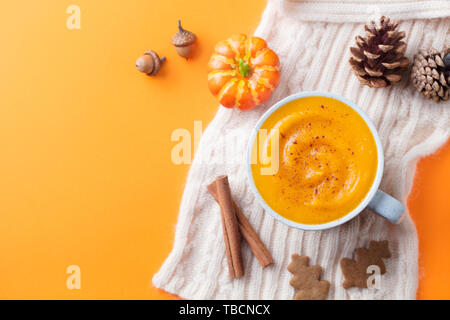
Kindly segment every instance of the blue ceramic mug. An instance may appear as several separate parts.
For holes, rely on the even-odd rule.
[[[277,103],[273,106],[260,118],[251,134],[248,146],[247,155],[247,173],[251,189],[256,197],[267,213],[289,226],[305,230],[320,230],[332,228],[342,224],[354,218],[367,207],[383,217],[394,223],[398,223],[406,209],[404,205],[394,198],[378,189],[382,178],[384,165],[384,155],[380,139],[375,126],[363,110],[362,110],[351,101],[336,94],[324,92],[303,92],[288,96]],[[252,149],[259,130],[262,125],[277,109],[281,108],[290,101],[312,96],[317,96],[333,98],[342,102],[357,112],[366,123],[372,134],[376,144],[378,158],[378,162],[376,175],[372,185],[366,196],[356,208],[342,217],[333,221],[321,224],[302,224],[287,219],[275,212],[263,199],[255,185],[251,168],[251,163]]]

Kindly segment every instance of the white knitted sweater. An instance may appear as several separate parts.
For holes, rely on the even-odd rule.
[[[279,56],[281,63],[281,82],[271,98],[266,104],[248,112],[220,108],[215,117],[204,133],[190,170],[180,209],[173,250],[153,280],[154,286],[188,299],[292,299],[294,291],[289,282],[291,275],[286,268],[293,253],[310,256],[312,264],[322,265],[324,271],[322,277],[331,283],[329,299],[415,299],[418,279],[418,244],[415,227],[407,213],[400,225],[393,225],[369,211],[362,212],[357,218],[339,227],[323,231],[303,231],[288,227],[265,213],[252,194],[246,177],[245,152],[248,137],[258,118],[275,102],[293,93],[316,90],[334,92],[352,100],[368,114],[378,129],[385,152],[385,171],[381,186],[384,191],[405,202],[411,186],[417,160],[422,156],[432,153],[450,137],[450,103],[437,104],[422,98],[408,81],[408,77],[398,85],[385,89],[376,89],[361,85],[349,69],[349,48],[357,34],[362,33],[364,23],[383,15],[400,20],[400,29],[406,31],[408,45],[406,54],[411,60],[419,49],[433,46],[440,50],[446,44],[450,44],[450,0],[413,1],[409,0],[384,0],[348,1],[326,0],[311,1],[289,0],[282,1],[270,0],[255,34],[266,39]],[[206,186],[219,174],[228,174],[233,196],[273,255],[275,264],[265,269],[261,267],[246,245],[243,246],[243,257],[246,273],[242,279],[231,280],[228,275],[219,209],[218,205],[207,192]],[[351,257],[355,248],[367,245],[372,240],[388,239],[393,256],[386,261],[388,273],[382,276],[380,289],[342,289],[343,277],[339,263],[342,257]],[[227,130],[240,129],[240,134],[226,138]]]

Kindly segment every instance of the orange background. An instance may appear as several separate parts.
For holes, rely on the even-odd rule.
[[[216,112],[217,103],[206,88],[205,66],[214,44],[234,33],[251,33],[256,27],[266,2],[258,0],[196,1],[50,0],[4,1],[0,11],[0,32],[3,44],[0,53],[0,177],[0,298],[56,298],[60,299],[103,298],[167,299],[173,297],[153,287],[150,280],[171,250],[178,208],[188,167],[171,163],[170,152],[175,143],[170,140],[173,129],[184,128],[193,131],[193,120],[202,120],[204,128]],[[421,161],[409,205],[419,230],[421,280],[418,298],[450,298],[450,196],[450,142],[440,152]],[[197,32],[199,43],[195,57],[188,61],[177,56],[170,42],[179,18],[183,20],[185,28]],[[150,48],[168,58],[157,77],[151,78],[137,72],[134,65],[136,58]],[[73,264],[81,266],[82,290],[67,290],[66,285],[66,267]],[[66,9],[71,3],[81,7],[81,30],[67,30],[66,25]]]

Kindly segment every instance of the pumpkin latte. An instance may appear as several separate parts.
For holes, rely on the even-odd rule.
[[[348,214],[360,204],[370,190],[376,176],[378,160],[376,144],[371,131],[362,117],[353,109],[341,101],[327,97],[312,96],[302,98],[289,102],[272,113],[261,126],[260,130],[267,130],[265,141],[259,141],[260,150],[269,155],[274,151],[272,144],[274,135],[278,135],[278,159],[277,170],[272,174],[263,173],[267,165],[257,161],[251,165],[255,185],[267,205],[284,218],[302,224],[322,224],[336,220]]]

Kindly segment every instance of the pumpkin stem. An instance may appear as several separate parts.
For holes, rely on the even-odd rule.
[[[249,64],[242,59],[239,59],[239,70],[240,74],[244,77],[248,77],[250,72],[250,68]]]

